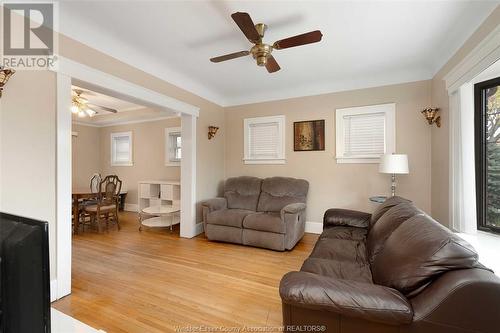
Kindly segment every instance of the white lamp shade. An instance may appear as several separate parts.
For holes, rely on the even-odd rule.
[[[382,155],[380,159],[379,170],[380,173],[395,174],[408,174],[409,172],[408,162],[408,158],[406,154],[386,154]]]

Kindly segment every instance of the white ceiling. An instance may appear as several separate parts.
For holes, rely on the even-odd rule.
[[[87,2],[60,2],[60,30],[65,34],[99,50],[223,106],[316,94],[412,81],[431,78],[454,53],[499,3],[499,1],[164,1],[157,2],[141,1],[111,1]],[[216,64],[210,62],[209,58],[237,51],[248,50],[251,46],[229,15],[237,11],[249,12],[255,23],[265,23],[269,26],[264,40],[269,43],[283,38],[317,29],[322,31],[323,39],[320,43],[283,50],[278,50],[273,53],[282,70],[272,74],[257,66],[250,56]]]

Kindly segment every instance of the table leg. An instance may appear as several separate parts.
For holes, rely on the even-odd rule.
[[[75,197],[74,199],[73,197],[74,205],[73,203],[74,210],[73,214],[74,228],[74,233],[77,234],[78,234],[79,228],[79,202],[77,197]]]
[[[174,214],[170,214],[170,232],[174,231],[173,230],[172,226],[173,224]]]
[[[139,231],[142,231],[142,215],[140,211],[139,213],[139,225],[140,223],[139,227]]]

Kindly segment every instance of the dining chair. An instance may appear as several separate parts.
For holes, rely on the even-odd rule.
[[[97,223],[98,231],[102,232],[102,221],[105,220],[106,224],[106,230],[109,230],[109,224],[112,220],[117,226],[118,230],[121,228],[119,223],[118,210],[118,206],[119,194],[121,190],[122,182],[116,175],[107,175],[99,184],[99,189],[97,195],[97,203],[93,205],[84,206],[85,213],[90,215],[91,224]]]
[[[97,203],[97,198],[99,190],[99,185],[102,180],[101,173],[94,173],[91,178],[90,183],[90,191],[93,195],[91,198],[82,200],[81,207],[79,216],[83,231],[85,231],[85,226],[90,226],[91,222],[91,219],[89,214],[85,212],[84,207],[98,204]]]

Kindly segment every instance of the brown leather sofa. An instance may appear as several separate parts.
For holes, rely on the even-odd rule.
[[[500,332],[500,279],[478,262],[478,255],[469,244],[432,219],[406,199],[395,197],[389,199],[372,214],[340,209],[330,209],[324,215],[324,229],[308,259],[304,262],[300,272],[290,272],[283,277],[280,284],[285,332],[296,332],[309,326],[327,332],[358,333],[381,332],[414,332],[431,333]]]
[[[306,199],[309,185],[306,180],[283,177],[274,177],[263,179],[245,176],[226,179],[224,190],[224,197],[216,198],[202,202],[204,228],[206,237],[211,240],[228,242],[266,248],[281,251],[292,249],[299,240],[304,236],[305,222]]]

